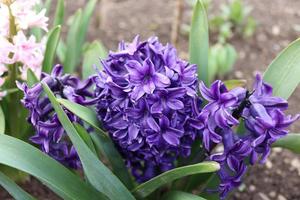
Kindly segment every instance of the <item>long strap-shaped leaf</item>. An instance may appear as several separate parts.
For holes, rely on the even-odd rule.
[[[190,33],[189,38],[189,52],[190,60],[189,58],[190,63],[199,65],[198,66],[198,78],[203,81],[207,84],[209,84],[208,61],[209,40],[208,27],[208,22],[206,13],[205,8],[201,0],[197,0],[197,2],[194,7],[192,20]]]
[[[96,134],[91,134],[91,136],[94,142],[98,149],[100,149],[109,161],[112,166],[114,174],[126,185],[128,189],[132,189],[133,188],[133,184],[132,179],[127,169],[121,156],[115,147],[111,140],[103,130],[99,128],[99,121],[97,118],[96,114],[90,109],[79,104],[74,103],[64,99],[57,99],[57,101],[70,111],[86,122],[98,131],[97,132]]]
[[[57,101],[54,95],[51,91],[47,84],[42,83],[44,90],[48,96],[59,119],[62,125],[67,133],[75,148],[76,149],[82,163],[85,174],[90,182],[96,189],[105,194],[112,200],[128,200],[135,199],[118,178],[105,166],[89,148],[81,138],[77,132],[75,128],[69,119],[66,114]]]
[[[207,200],[199,196],[193,194],[180,191],[172,191],[168,192],[165,196],[164,194],[163,200]]]
[[[80,51],[81,45],[80,47],[78,43],[79,31],[81,27],[82,10],[78,10],[75,14],[73,18],[72,24],[69,29],[67,37],[66,46],[67,46],[63,62],[64,66],[64,70],[66,73],[70,73],[74,72],[77,63],[79,58],[78,57],[78,51]]]
[[[58,25],[51,30],[48,35],[48,39],[47,41],[45,54],[42,66],[42,71],[48,73],[50,73],[52,69],[54,60],[55,59],[56,51],[60,37],[61,30],[61,26],[59,25]]]
[[[133,190],[133,194],[137,197],[140,198],[144,198],[146,197],[158,188],[165,184],[173,181],[182,177],[184,177],[190,175],[204,173],[209,173],[217,171],[221,168],[220,167],[218,163],[211,161],[206,161],[208,162],[204,162],[192,165],[182,167],[171,170],[164,173],[158,176],[157,176],[150,180],[140,185],[136,188]]]
[[[104,46],[100,41],[94,41],[93,43],[89,44],[85,50],[84,51],[83,63],[82,70],[82,77],[85,79],[89,77],[90,75],[95,74],[95,65],[99,70],[103,67],[102,66],[99,61],[99,59],[105,59],[107,56],[107,51]]]
[[[265,71],[264,76],[264,80],[269,83],[273,86],[273,93],[275,96],[279,96],[283,98],[288,99],[300,82],[300,39],[293,42],[278,55],[269,66],[267,70]]]
[[[78,47],[81,47],[84,42],[85,38],[86,38],[86,34],[88,30],[89,23],[96,5],[97,1],[98,0],[89,0],[86,5],[83,11],[82,15],[81,24],[78,37],[78,41],[80,46]],[[80,50],[81,52],[81,49]]]
[[[272,147],[281,147],[287,149],[288,149],[293,152],[296,153],[300,154],[300,134],[291,133],[286,136],[280,139],[273,144]]]
[[[0,104],[0,134],[4,134],[5,132],[5,116],[1,106]]]
[[[19,200],[35,200],[35,198],[33,197],[21,188],[8,177],[1,172],[0,173],[0,184],[14,199]]]
[[[55,9],[56,11],[53,23],[53,27],[54,26],[62,25],[64,20],[64,19],[65,1],[63,0],[58,0],[57,3],[56,9]]]
[[[105,196],[93,188],[89,186],[78,177],[66,168],[53,159],[43,153],[39,150],[32,146],[20,140],[7,135],[0,135],[0,163],[20,170],[32,175],[55,188],[55,189],[71,199],[78,200],[103,199],[107,199]]]

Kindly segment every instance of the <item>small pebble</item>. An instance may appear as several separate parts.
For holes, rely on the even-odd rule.
[[[278,153],[282,152],[282,148],[276,147],[277,148],[273,148],[272,151]]]
[[[287,200],[283,195],[279,194],[278,196],[278,200]]]
[[[267,168],[270,169],[271,169],[273,165],[272,166],[272,162],[269,160],[267,160],[266,165]]]
[[[274,36],[278,36],[280,33],[280,27],[278,25],[274,25],[273,27],[272,25],[272,33]]]
[[[250,184],[249,189],[250,192],[254,192],[256,189],[257,188],[253,185],[251,185]]]
[[[269,194],[269,195],[271,198],[275,198],[276,196],[276,192],[275,191],[271,191]]]
[[[266,194],[260,192],[259,195],[260,196],[262,200],[270,200]]]
[[[236,70],[234,73],[236,78],[240,79],[244,77],[244,75],[242,71]]]

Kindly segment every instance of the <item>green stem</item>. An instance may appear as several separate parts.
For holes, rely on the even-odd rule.
[[[11,93],[9,96],[10,101],[9,102],[9,132],[12,136],[16,136],[20,134],[19,129],[19,123],[18,122],[22,119],[19,119],[20,113],[19,114],[20,108],[20,100],[19,93],[17,92],[15,93]],[[16,82],[18,73],[16,64],[11,64],[13,65],[9,65],[9,71],[10,69],[9,76],[9,89],[15,89],[16,87]]]
[[[20,105],[21,107],[20,101],[20,97],[18,93],[13,93],[9,94],[9,130],[11,135],[14,136],[18,135],[20,130],[19,123],[20,119]],[[16,63],[14,64],[8,65],[9,71],[8,77],[9,83],[9,88],[7,89],[15,89],[16,87],[16,83],[18,75],[18,64]],[[8,1],[9,13],[9,41],[13,42],[13,38],[17,33],[17,29],[15,23],[15,19],[11,12],[10,5],[11,1]],[[8,56],[13,57],[13,53]]]

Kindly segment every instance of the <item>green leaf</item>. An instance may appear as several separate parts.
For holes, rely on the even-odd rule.
[[[269,66],[264,75],[264,80],[273,86],[273,93],[275,96],[279,96],[283,98],[288,99],[298,85],[300,81],[300,39],[293,42],[277,56]]]
[[[98,0],[89,0],[86,6],[83,11],[82,15],[81,24],[78,37],[78,40],[80,47],[82,46],[84,42],[86,37],[86,33],[87,33],[90,20],[96,5],[97,1]],[[81,49],[78,49],[80,50],[79,55],[81,51]]]
[[[103,134],[101,135],[105,137],[107,136],[105,132],[101,129],[99,127],[99,121],[95,112],[89,108],[73,102],[69,101],[65,99],[57,99],[57,101],[70,111],[85,121],[100,132]]]
[[[74,125],[78,133],[83,140],[94,154],[97,155],[95,147],[93,141],[88,133],[85,128],[80,125],[81,124],[75,123]]]
[[[245,87],[247,82],[246,80],[240,79],[231,79],[233,80],[228,80],[224,81],[224,83],[228,90],[231,90],[237,87]]]
[[[54,25],[54,27],[58,25],[62,25],[64,20],[64,11],[65,7],[64,2],[66,1],[62,0],[58,0],[57,2],[56,11],[54,19],[53,27]]]
[[[94,128],[96,129],[97,133],[95,134],[92,133],[91,136],[96,146],[106,157],[109,161],[112,166],[113,171],[116,176],[125,184],[128,189],[132,189],[133,185],[132,180],[128,171],[121,156],[115,147],[111,140],[103,130],[99,128],[99,121],[96,116],[95,112],[90,109],[79,104],[74,103],[64,99],[57,99],[57,101],[70,111],[86,122]]]
[[[101,136],[97,133],[91,133],[91,137],[95,144],[97,149],[99,149],[105,156],[111,164],[113,173],[117,176],[128,189],[132,189],[134,186],[133,181],[130,175],[123,159],[111,140],[110,138]]]
[[[118,178],[105,166],[89,148],[81,138],[66,114],[59,104],[54,95],[51,91],[47,84],[42,83],[44,91],[46,92],[61,123],[67,133],[75,148],[79,156],[82,163],[85,174],[89,181],[98,191],[102,192],[107,195],[110,199],[115,200],[129,200],[134,198],[130,192],[126,188]]]
[[[5,132],[5,116],[1,106],[0,104],[0,134],[4,134]]]
[[[209,84],[208,61],[209,42],[208,25],[207,17],[206,13],[205,8],[202,2],[198,0],[194,8],[189,39],[189,45],[190,63],[199,65],[198,66],[198,75],[199,79],[204,81],[206,83],[204,84]]]
[[[287,149],[295,153],[296,153],[300,154],[300,134],[291,133],[286,136],[280,139],[273,144],[272,147],[279,147]]]
[[[205,199],[199,196],[197,196],[193,194],[180,191],[171,191],[169,192],[165,195],[164,195],[162,199],[165,200],[205,200]]]
[[[15,183],[8,177],[4,174],[1,171],[0,174],[0,184],[14,199],[19,200],[35,200],[35,198],[31,196],[31,195],[26,192]]]
[[[209,78],[209,82],[212,82],[216,76],[218,71],[218,64],[217,60],[218,54],[219,44],[212,46],[209,51],[209,55],[208,64],[209,68],[208,70]]]
[[[95,74],[95,66],[100,69],[102,65],[100,65],[100,59],[102,59],[106,58],[107,54],[107,52],[105,48],[102,44],[102,43],[98,41],[94,41],[93,43],[89,44],[84,53],[83,63],[82,72],[83,79],[85,79],[89,77],[90,75]]]
[[[29,68],[27,70],[27,82],[28,86],[32,87],[33,85],[39,82],[38,78],[36,76],[33,71]]]
[[[64,63],[65,58],[67,50],[65,43],[64,44],[63,40],[60,40],[57,47],[57,56],[60,62],[63,63]]]
[[[247,22],[244,28],[243,33],[243,37],[247,39],[248,38],[252,36],[253,36],[253,35],[255,32],[257,25],[257,23],[253,17],[249,17],[247,20]]]
[[[209,200],[220,200],[219,194],[217,193],[212,193],[206,190],[207,189],[215,190],[219,188],[218,187],[220,183],[220,182],[219,178],[217,174],[211,174],[211,175],[204,186],[203,188],[202,186],[202,191],[201,196]]]
[[[45,54],[42,66],[43,66],[42,71],[48,73],[50,73],[52,69],[54,60],[55,59],[56,51],[59,42],[61,30],[61,26],[59,25],[58,25],[51,30],[48,35],[48,38],[46,46]]]
[[[225,62],[221,63],[218,64],[223,67],[220,68],[220,71],[221,69],[223,74],[229,73],[231,70],[232,72],[232,70],[237,58],[237,53],[235,49],[232,45],[228,44],[226,44],[224,45],[224,49],[226,57],[226,58]]]
[[[52,4],[52,0],[46,0],[44,4],[44,6],[46,10],[46,16],[49,14],[51,5]]]
[[[77,52],[81,50],[77,49],[82,47],[79,44],[79,35],[80,29],[82,29],[81,25],[82,11],[80,10],[78,10],[75,15],[69,30],[67,37],[66,50],[66,54],[64,60],[64,69],[66,73],[72,73],[75,71],[76,65],[80,59]]]
[[[146,197],[157,189],[165,184],[186,176],[191,175],[203,173],[208,173],[218,171],[220,168],[219,164],[215,162],[209,161],[205,162],[204,162],[192,165],[176,168],[172,170],[166,172],[140,185],[133,190],[133,194],[137,197],[140,198],[144,198]]]
[[[53,159],[46,155],[36,148],[20,140],[10,136],[6,135],[0,135],[0,163],[6,165],[7,165],[25,172],[45,182],[71,199],[83,200],[98,199],[108,199],[105,196],[93,188],[89,186],[73,173]]]

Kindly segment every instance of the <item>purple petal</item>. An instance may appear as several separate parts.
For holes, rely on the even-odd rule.
[[[178,146],[180,143],[179,138],[174,135],[174,134],[170,132],[167,132],[162,135],[165,141],[171,145],[174,146]]]
[[[148,80],[148,81],[144,83],[143,87],[144,91],[148,94],[152,94],[153,93],[155,89],[155,85],[153,81],[152,80]]]
[[[169,99],[167,102],[167,106],[172,109],[175,110],[179,110],[184,108],[184,105],[182,101],[175,99]]]
[[[133,139],[137,139],[135,138],[137,137],[139,132],[139,128],[135,125],[130,125],[128,129],[128,133],[129,139],[128,137],[129,141],[135,140]]]
[[[160,127],[159,126],[156,122],[152,116],[148,116],[146,119],[147,123],[150,128],[156,132],[159,132],[160,131]]]
[[[170,83],[170,79],[166,76],[160,73],[156,73],[154,77],[154,82],[157,87],[164,88],[169,86],[171,82]]]

